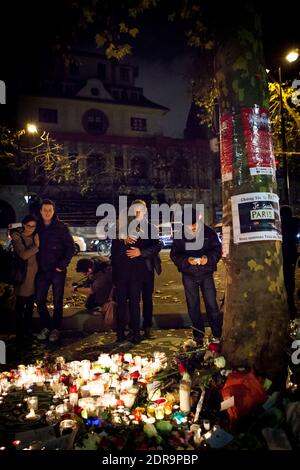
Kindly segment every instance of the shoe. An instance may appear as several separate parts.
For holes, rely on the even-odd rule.
[[[43,329],[42,329],[39,333],[35,335],[38,340],[43,341],[47,339],[49,335],[50,332],[49,329],[45,328]]]
[[[142,338],[141,338],[139,330],[138,332],[134,331],[136,332],[133,332],[133,336],[131,340],[131,341],[133,344],[137,344],[141,342]]]
[[[153,339],[154,337],[151,332],[151,328],[149,327],[145,328],[144,329],[144,339]]]
[[[60,334],[59,330],[55,329],[53,330],[52,330],[49,337],[49,341],[51,342],[55,342],[59,339],[60,335]]]
[[[116,343],[122,342],[126,340],[126,336],[125,336],[124,332],[118,332],[117,334]]]

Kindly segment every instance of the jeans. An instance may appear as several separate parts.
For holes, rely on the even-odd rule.
[[[17,296],[16,301],[16,305],[15,309],[16,313],[16,331],[17,337],[23,337],[23,335],[31,332],[32,326],[32,320],[34,304],[34,295],[25,297],[23,296]]]
[[[183,274],[182,276],[188,310],[192,325],[195,328],[193,333],[195,338],[201,338],[204,336],[205,328],[200,309],[200,301],[199,288],[201,289],[206,309],[207,318],[212,331],[213,336],[220,339],[222,332],[222,319],[216,298],[216,291],[213,276],[213,274],[207,274],[202,277],[197,278],[193,276]]]
[[[36,280],[36,294],[37,308],[40,316],[42,329],[46,328],[49,330],[56,329],[60,329],[63,316],[63,298],[66,275],[66,271],[58,272],[57,271],[45,272],[40,271],[37,275]],[[49,313],[47,306],[47,297],[50,286],[52,285],[54,310],[52,319]]]

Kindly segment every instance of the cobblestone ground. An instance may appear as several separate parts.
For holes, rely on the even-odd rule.
[[[5,370],[14,368],[19,364],[29,364],[38,359],[42,359],[48,356],[56,357],[63,356],[67,361],[87,359],[96,360],[101,353],[104,352],[111,354],[118,352],[130,352],[134,354],[143,356],[158,351],[164,352],[169,356],[178,351],[185,341],[192,338],[192,334],[191,329],[172,329],[166,330],[154,329],[153,334],[154,338],[150,340],[143,340],[139,344],[135,345],[128,341],[121,343],[115,343],[116,336],[114,332],[109,332],[95,333],[88,335],[79,332],[75,337],[74,332],[65,332],[59,342],[53,345],[48,342],[29,341],[21,346],[15,343],[15,336],[6,337],[7,353],[7,364],[1,366],[1,370]]]

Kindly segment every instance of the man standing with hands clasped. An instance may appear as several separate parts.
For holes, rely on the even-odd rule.
[[[45,340],[49,337],[49,341],[54,342],[58,340],[60,335],[60,331],[63,315],[63,299],[67,268],[75,251],[74,243],[71,235],[66,225],[59,220],[55,212],[55,203],[50,200],[44,200],[41,205],[40,210],[40,219],[37,227],[40,243],[38,257],[38,273],[36,279],[36,294],[37,308],[41,319],[42,331],[36,336],[40,340]],[[50,286],[52,285],[54,310],[53,317],[50,316],[47,306],[47,297]]]
[[[193,327],[193,337],[200,347],[203,343],[205,328],[200,308],[200,304],[199,287],[201,290],[206,308],[206,312],[213,336],[217,339],[221,338],[222,326],[222,317],[220,313],[216,298],[216,292],[213,275],[217,268],[217,264],[221,257],[222,252],[221,245],[215,232],[200,220],[195,209],[192,209],[192,223],[184,226],[191,238],[187,239],[183,233],[182,239],[174,239],[170,255],[172,260],[182,274],[182,279],[184,287],[188,311]],[[203,246],[187,249],[187,242],[192,245],[193,239],[197,238],[197,232],[202,229],[204,230]]]

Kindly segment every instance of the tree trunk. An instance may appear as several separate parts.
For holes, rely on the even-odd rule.
[[[263,55],[259,20],[253,12],[249,12],[240,3],[237,28],[230,26],[230,30],[223,30],[215,61],[215,70],[220,99],[221,162],[232,153],[232,179],[222,182],[223,208],[223,243],[226,250],[226,227],[230,227],[230,242],[227,254],[224,259],[226,268],[225,307],[223,330],[223,352],[230,367],[250,367],[274,381],[284,380],[287,368],[285,351],[288,335],[288,314],[284,286],[282,266],[281,241],[275,240],[252,241],[233,243],[233,222],[237,223],[237,217],[232,213],[231,196],[253,193],[277,193],[275,172],[271,175],[250,174],[249,165],[249,147],[259,159],[267,141],[260,138],[259,130],[252,128],[253,136],[245,134],[245,110],[249,112],[256,110],[268,109],[268,91],[265,70],[263,64]],[[233,132],[228,147],[228,129],[223,123],[227,121]],[[269,158],[274,161],[272,146],[269,145]],[[222,181],[226,169],[222,164]]]

